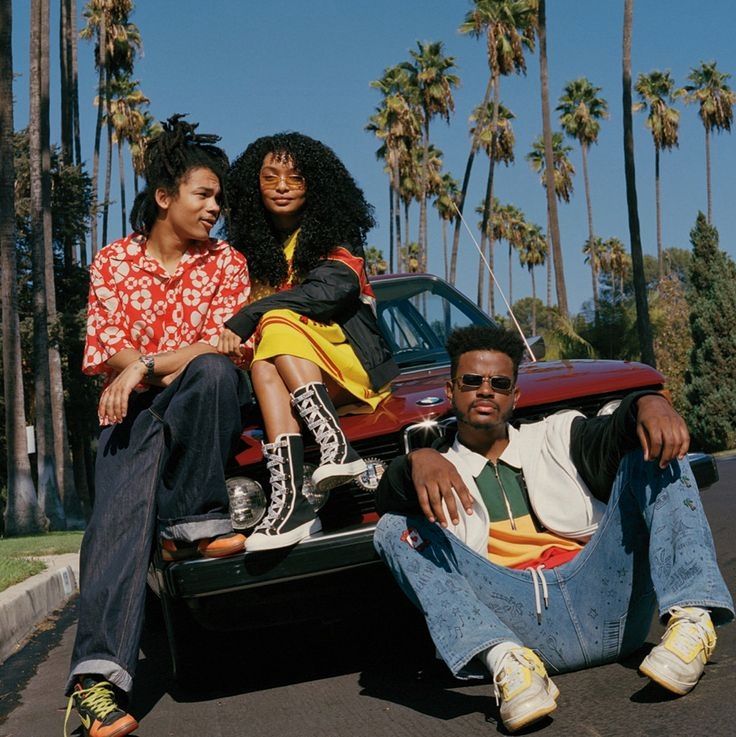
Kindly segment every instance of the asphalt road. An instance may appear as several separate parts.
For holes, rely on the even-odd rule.
[[[171,681],[166,645],[160,632],[149,632],[143,646],[131,711],[142,721],[137,737],[232,737],[255,734],[261,737],[443,737],[503,734],[488,682],[469,686],[451,679],[433,662],[433,652],[419,619],[403,608],[397,620],[386,605],[398,602],[389,588],[371,608],[350,620],[295,626],[255,635],[230,634],[210,642],[211,655],[197,660],[197,687],[186,692]],[[550,737],[572,734],[595,737],[627,737],[700,734],[723,737],[736,733],[736,625],[720,629],[717,651],[698,687],[685,698],[669,697],[648,684],[635,670],[648,647],[630,661],[555,677],[561,692],[557,713],[528,731]],[[73,603],[23,650],[0,668],[0,737],[54,737],[61,736],[65,705],[62,692],[75,630],[76,612]],[[736,589],[736,458],[719,460],[721,481],[702,495],[713,531],[722,569],[731,590]],[[657,642],[662,629],[654,624],[648,641]],[[72,730],[79,723],[72,717]]]

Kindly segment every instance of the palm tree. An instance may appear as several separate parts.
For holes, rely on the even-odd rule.
[[[433,204],[437,210],[441,221],[443,243],[444,277],[448,280],[449,272],[449,260],[447,236],[447,223],[453,220],[456,216],[456,207],[458,203],[460,193],[458,181],[449,173],[446,173],[441,176],[440,185]]]
[[[572,147],[565,145],[562,132],[553,132],[551,141],[555,200],[569,202],[573,192],[572,176],[576,173],[568,155],[572,151]],[[546,153],[543,134],[533,142],[531,151],[526,155],[526,160],[530,162],[532,169],[540,175],[540,180],[546,191],[547,186]],[[546,259],[547,269],[547,307],[552,308],[552,264],[553,260],[550,256],[553,250],[550,234],[552,230],[550,212],[548,207],[547,212],[547,251],[548,255]]]
[[[520,264],[527,267],[530,275],[532,287],[532,334],[536,335],[537,330],[536,321],[536,309],[537,301],[534,268],[545,264],[548,251],[548,246],[546,237],[540,225],[526,223],[522,235],[519,251]]]
[[[656,366],[651,326],[649,316],[640,233],[636,186],[634,148],[632,110],[631,49],[631,43],[633,19],[633,0],[624,0],[624,9],[622,69],[623,103],[624,156],[628,213],[635,297],[637,314],[637,327],[642,361],[654,367]]]
[[[48,328],[56,320],[51,223],[51,201],[49,95],[49,0],[31,0],[31,19],[29,117],[31,199],[31,223],[33,299],[34,371],[38,481],[38,495],[40,507],[48,518],[52,529],[58,530],[65,529],[64,513],[60,497],[58,472],[62,457],[56,454],[57,438],[61,444],[63,435],[55,433],[51,367],[58,368],[57,380],[61,383],[59,349],[50,345]],[[63,395],[60,411],[63,418]]]
[[[488,234],[495,241],[503,240],[507,241],[509,249],[509,291],[508,302],[512,303],[512,280],[511,269],[512,253],[514,248],[520,248],[526,226],[526,222],[523,212],[511,204],[501,204],[498,199],[494,197],[492,215],[486,229],[493,232]],[[495,314],[495,303],[492,292],[493,284],[491,280],[488,298],[488,313],[491,315]],[[493,249],[490,249],[488,261],[490,268],[494,270]],[[480,216],[484,215],[485,202],[476,207],[476,211]],[[478,304],[480,308],[484,307],[479,299]],[[483,227],[481,222],[478,227]]]
[[[96,41],[96,64],[98,71],[97,115],[93,161],[93,196],[91,234],[92,254],[95,254],[98,247],[97,236],[97,214],[99,206],[97,200],[99,173],[99,159],[103,114],[109,107],[111,81],[114,74],[131,71],[134,58],[141,45],[140,34],[136,26],[127,20],[133,6],[132,0],[88,0],[84,13],[86,24],[80,33],[81,38]],[[109,174],[106,174],[106,195],[102,205],[103,213],[103,242],[106,241],[107,205],[109,194]],[[108,125],[108,161],[111,156],[112,126]],[[107,173],[110,169],[110,163],[106,168]]]
[[[624,289],[624,282],[631,269],[631,261],[630,257],[626,252],[624,245],[617,237],[612,237],[604,240],[600,259],[601,273],[606,273],[611,275],[612,295],[615,302],[616,296],[616,288],[618,283],[619,297],[623,299]]]
[[[394,257],[393,236],[395,231],[397,252],[401,251],[401,212],[400,201],[401,179],[401,162],[408,156],[408,151],[418,139],[420,126],[415,114],[407,100],[408,90],[408,79],[406,71],[397,65],[386,69],[381,79],[371,82],[371,86],[380,90],[384,97],[382,106],[378,107],[366,126],[366,130],[374,133],[383,143],[376,153],[377,158],[386,160],[389,179],[391,238],[389,262],[392,271],[394,266]]]
[[[591,266],[594,307],[594,311],[597,316],[599,308],[599,279],[601,271],[602,260],[605,249],[603,239],[599,237],[591,239],[587,239],[583,246],[582,251],[585,256],[585,262]]]
[[[712,221],[711,172],[710,141],[710,132],[714,130],[719,132],[723,130],[730,131],[733,118],[733,107],[736,102],[736,95],[726,82],[732,75],[718,71],[715,62],[703,63],[698,67],[692,68],[688,78],[690,84],[684,86],[686,103],[699,103],[699,113],[705,132],[706,174],[707,210],[707,221],[710,225]]]
[[[111,97],[108,110],[114,132],[113,141],[117,143],[118,153],[118,165],[120,184],[122,235],[127,231],[127,220],[125,186],[125,168],[123,158],[123,147],[125,143],[132,141],[143,126],[145,121],[141,108],[150,102],[138,87],[138,82],[131,79],[128,74],[122,74],[113,78],[111,89]]]
[[[15,231],[15,177],[13,143],[13,125],[12,6],[11,0],[0,0],[0,240],[2,315],[2,354],[7,475],[7,503],[4,515],[6,535],[29,534],[43,529],[43,516],[40,512],[32,476],[26,439],[26,422],[22,374],[20,334],[17,298],[17,277]]]
[[[663,254],[660,187],[660,151],[672,149],[678,145],[679,112],[669,104],[682,93],[675,88],[675,82],[668,71],[664,72],[655,70],[648,74],[640,74],[635,85],[635,89],[641,101],[633,107],[634,111],[648,109],[649,113],[646,120],[646,125],[651,131],[655,149],[655,201],[657,244],[659,279],[664,278],[665,270]]]
[[[535,0],[474,0],[474,6],[467,14],[459,29],[461,33],[468,34],[477,38],[485,37],[489,70],[489,79],[480,108],[485,109],[494,91],[499,94],[498,83],[499,76],[526,71],[525,49],[534,50]],[[471,127],[471,145],[463,179],[453,238],[450,272],[450,281],[454,284],[455,280],[460,231],[463,210],[474,159],[480,146],[480,141]]]
[[[565,319],[568,315],[568,305],[557,206],[557,199],[554,195],[555,188],[554,179],[553,140],[551,122],[546,34],[546,0],[539,0],[537,14],[537,33],[539,40],[539,56],[543,138],[545,155],[545,165],[546,183],[545,190],[547,205],[548,235],[551,243],[552,262],[554,266],[558,310]],[[551,303],[549,282],[550,278],[550,266],[548,261],[548,307]]]
[[[594,232],[587,159],[588,150],[591,145],[596,143],[600,129],[600,120],[607,117],[607,101],[598,95],[602,88],[594,86],[585,76],[568,83],[565,87],[556,109],[561,113],[560,122],[565,133],[580,142],[588,222],[588,237],[592,242],[595,236]],[[596,312],[598,308],[596,300],[595,306]]]
[[[499,102],[495,101],[476,108],[470,118],[475,125],[471,130],[474,136],[478,138],[479,142],[489,159],[489,168],[484,199],[481,233],[477,295],[478,306],[482,306],[482,297],[484,289],[484,273],[483,254],[487,254],[488,261],[492,269],[494,258],[494,230],[487,225],[492,219],[493,190],[495,167],[495,162],[502,162],[507,166],[513,162],[515,138],[510,121],[515,117],[511,111]],[[489,279],[487,304],[492,315],[495,304],[493,285]],[[486,237],[488,242],[486,251]]]
[[[415,104],[422,127],[422,163],[419,181],[419,195],[420,213],[419,230],[420,260],[426,264],[427,260],[427,198],[430,194],[429,187],[428,159],[429,155],[429,128],[431,119],[439,115],[449,124],[450,113],[454,111],[454,102],[452,90],[459,85],[459,77],[451,71],[456,67],[454,57],[443,55],[443,42],[418,42],[416,51],[410,51],[413,62],[406,62],[400,66],[408,73],[408,86],[413,92],[411,101]]]
[[[134,192],[138,195],[138,177],[143,175],[144,171],[144,156],[145,148],[149,141],[161,132],[161,126],[148,111],[143,111],[139,127],[135,130],[129,143],[134,176]]]

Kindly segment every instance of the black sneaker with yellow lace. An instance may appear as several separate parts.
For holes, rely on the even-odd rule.
[[[67,737],[67,724],[72,707],[76,708],[83,728],[82,734],[88,737],[123,737],[132,733],[138,726],[137,721],[120,707],[116,700],[116,692],[114,686],[107,681],[96,679],[92,677],[83,677],[75,686],[69,700],[64,727],[64,733]]]

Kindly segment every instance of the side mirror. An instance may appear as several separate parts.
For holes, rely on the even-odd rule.
[[[546,348],[543,336],[533,336],[527,340],[533,354],[537,360],[542,360],[546,353]]]

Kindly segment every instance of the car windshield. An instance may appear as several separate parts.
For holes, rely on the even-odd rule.
[[[432,277],[418,276],[408,276],[404,278],[377,281],[372,284],[378,301],[378,323],[401,369],[428,367],[450,363],[444,346],[448,336],[454,329],[475,324],[494,324],[489,318],[459,292],[445,283]]]

